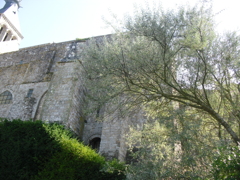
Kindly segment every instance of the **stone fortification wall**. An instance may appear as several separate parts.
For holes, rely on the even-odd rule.
[[[27,120],[32,119],[37,120],[41,120],[49,122],[59,122],[70,128],[81,137],[83,141],[87,144],[91,142],[99,148],[100,153],[108,157],[113,157],[124,160],[127,149],[124,136],[128,133],[129,125],[141,124],[144,120],[142,113],[136,113],[130,116],[123,118],[117,112],[110,117],[104,115],[104,109],[89,117],[83,117],[83,110],[85,94],[84,81],[82,74],[81,57],[81,53],[86,43],[78,41],[70,41],[68,42],[48,44],[25,48],[9,53],[0,54],[0,117],[5,117],[11,119],[18,119]],[[6,92],[11,95],[11,100],[7,101],[1,101],[2,95]],[[99,114],[103,117],[104,121],[100,122],[96,121]],[[103,37],[96,37],[97,42],[101,42]]]
[[[78,131],[82,130],[83,123],[79,120],[81,116],[80,105],[82,100],[79,95],[83,90],[80,78],[81,78],[81,72],[78,59],[84,44],[84,42],[73,41],[41,45],[27,48],[20,49],[19,51],[8,53],[0,54],[0,94],[6,91],[12,92],[12,103],[0,104],[0,117],[13,118],[19,118],[24,120],[31,119],[41,119],[45,121],[55,122],[56,121],[63,123],[72,128],[79,134],[82,134]],[[28,97],[29,90],[32,90],[32,95]]]
[[[83,141],[85,144],[89,144],[90,141],[95,138],[101,138],[101,145],[103,141],[102,138],[103,138],[102,135],[102,129],[103,123],[98,121],[97,120],[96,116],[91,116],[93,117],[88,117],[86,120],[85,118],[83,136]]]
[[[102,139],[100,147],[100,152],[107,157],[113,157],[118,159],[122,161],[124,161],[126,157],[128,148],[126,142],[126,135],[128,135],[130,127],[139,127],[141,128],[146,121],[146,117],[144,116],[144,112],[140,109],[138,110],[133,111],[135,112],[128,112],[128,113],[124,115],[119,111],[118,110],[112,114],[107,116],[104,121],[102,127],[102,135],[101,137]]]

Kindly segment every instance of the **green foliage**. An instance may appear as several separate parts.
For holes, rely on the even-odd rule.
[[[103,172],[104,176],[103,176],[104,178],[103,179],[111,180],[115,180],[120,179],[118,180],[122,179],[121,180],[125,179],[125,173],[127,166],[123,163],[122,163],[115,159],[112,160],[107,162],[106,162],[103,167],[101,171]]]
[[[119,110],[119,107],[129,109],[144,106],[151,102],[153,109],[161,109],[161,103],[162,99],[166,99],[168,103],[175,102],[195,109],[199,115],[207,116],[211,120],[211,124],[218,124],[224,128],[228,138],[233,139],[235,143],[240,142],[239,131],[236,127],[239,123],[240,118],[239,113],[239,90],[238,85],[240,77],[239,71],[240,47],[240,37],[238,33],[233,32],[222,35],[218,35],[214,29],[214,22],[211,5],[204,1],[203,3],[199,3],[192,7],[185,6],[180,7],[175,10],[165,10],[161,7],[147,8],[141,8],[136,10],[133,16],[126,16],[122,25],[122,29],[119,29],[116,34],[100,39],[94,38],[90,41],[83,52],[84,60],[82,64],[87,79],[86,85],[89,90],[87,93],[90,100],[91,109],[96,109],[106,103],[113,105],[106,108],[111,115],[114,110]],[[153,108],[154,103],[157,105]]]
[[[225,180],[235,180],[240,179],[240,145],[236,147],[226,147],[226,146],[219,148],[218,153],[215,157],[213,164],[213,173],[214,177],[216,180],[220,179]]]
[[[161,7],[145,8],[136,9],[133,16],[125,16],[120,28],[116,30],[116,34],[102,38],[94,38],[89,41],[83,53],[84,59],[82,65],[85,72],[87,91],[90,109],[95,110],[100,106],[105,106],[105,115],[116,116],[125,116],[130,120],[136,109],[146,116],[148,121],[144,127],[133,128],[128,137],[129,146],[132,150],[132,156],[135,161],[128,169],[128,179],[213,179],[212,168],[213,152],[217,152],[218,145],[224,140],[229,147],[240,142],[240,111],[239,107],[240,91],[240,68],[239,64],[240,54],[240,33],[232,32],[220,35],[216,33],[211,4],[206,1],[201,1],[192,7],[184,6],[171,10],[165,10]],[[225,169],[232,168],[223,166],[220,161],[213,167]],[[135,153],[134,148],[139,149]],[[139,118],[141,123],[143,118]],[[219,167],[215,166],[219,163]]]
[[[99,156],[96,152],[88,147],[82,145],[75,139],[71,139],[67,137],[64,137],[60,139],[59,138],[62,151],[57,153],[51,158],[49,162],[45,164],[45,168],[39,174],[37,179],[42,180],[46,179],[47,180],[53,180],[57,179],[61,180],[70,179],[74,180],[75,179],[98,179],[101,175],[99,172],[105,161],[103,157]]]
[[[60,151],[60,147],[53,137],[50,137],[48,133],[43,126],[43,122],[39,121],[34,122],[26,121],[15,120],[11,121],[5,120],[0,122],[0,158],[0,179],[10,180],[23,179],[29,179],[38,173],[38,172],[53,154]]]
[[[124,171],[120,171],[124,166],[115,162],[106,162],[105,159],[89,147],[85,146],[77,141],[77,139],[72,138],[71,132],[66,130],[63,126],[55,124],[44,124],[43,122],[39,121],[32,122],[28,121],[13,120],[13,121],[4,120],[0,122],[0,155],[0,179],[9,180],[24,179],[31,180],[67,180],[78,180],[91,179],[102,180],[107,178],[109,179],[116,180],[125,179]],[[110,164],[111,170],[108,169],[104,170],[105,164]]]
[[[216,125],[212,124],[210,120],[203,116],[199,117],[194,109],[182,107],[174,109],[165,107],[157,112],[150,112],[154,118],[159,120],[150,120],[142,127],[131,127],[127,140],[131,151],[131,155],[135,161],[129,166],[127,177],[129,180],[140,179],[140,178],[152,180],[159,179],[217,179],[238,179],[239,175],[240,155],[240,147],[235,147],[232,142],[221,142],[218,137],[218,129]],[[224,148],[218,148],[224,145]]]
[[[136,162],[132,163],[128,170],[128,179],[139,179],[140,177],[151,180],[160,179],[207,179],[212,177],[211,172],[211,159],[212,153],[216,148],[216,138],[210,138],[212,132],[203,132],[203,122],[199,120],[197,116],[193,114],[189,115],[185,114],[177,109],[168,113],[163,111],[161,115],[157,121],[150,120],[141,128],[132,127],[127,139],[131,151],[131,155]]]

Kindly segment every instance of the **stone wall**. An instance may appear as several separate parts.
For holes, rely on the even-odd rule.
[[[82,90],[80,76],[81,72],[77,54],[81,52],[84,42],[71,41],[62,43],[41,45],[28,48],[21,49],[15,52],[0,54],[0,77],[1,81],[0,86],[0,94],[7,90],[12,93],[13,99],[11,104],[0,104],[0,116],[12,119],[19,118],[24,120],[33,119],[41,119],[41,120],[54,122],[58,121],[65,124],[73,129],[76,133],[81,134],[83,124],[80,120],[81,112],[79,107],[82,100],[80,96]],[[33,89],[32,97],[27,97],[28,89]]]
[[[68,42],[48,44],[25,48],[9,53],[0,54],[0,95],[5,91],[9,91],[12,95],[12,99],[11,103],[5,104],[0,104],[0,117],[5,117],[11,119],[18,119],[27,120],[31,119],[36,120],[42,120],[48,122],[58,122],[63,124],[74,131],[87,144],[96,137],[102,140],[99,148],[100,153],[108,157],[114,157],[124,161],[127,149],[124,136],[128,133],[129,125],[136,125],[143,122],[144,118],[142,114],[138,112],[130,116],[123,118],[116,112],[109,116],[104,115],[104,109],[101,110],[101,115],[105,121],[101,122],[97,121],[99,112],[90,116],[85,117],[83,114],[83,108],[85,105],[85,92],[82,66],[80,65],[81,59],[81,53],[86,43],[78,41],[70,41]],[[100,42],[102,37],[98,38]],[[28,94],[32,91],[32,94]]]
[[[126,135],[128,135],[130,126],[131,127],[137,127],[137,126],[141,128],[146,121],[146,117],[145,117],[143,112],[140,108],[139,110],[135,110],[134,112],[128,112],[128,113],[124,115],[119,111],[118,110],[113,113],[106,115],[103,122],[102,133],[101,139],[100,152],[107,157],[113,158],[111,157],[113,157],[123,161],[125,160],[128,148],[126,142]]]

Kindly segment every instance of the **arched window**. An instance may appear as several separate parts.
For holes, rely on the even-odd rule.
[[[34,118],[34,120],[40,120],[41,118],[41,114],[43,110],[43,105],[46,98],[47,91],[45,92],[44,92],[42,96],[41,96],[39,101],[38,104]]]
[[[0,94],[0,104],[8,104],[12,103],[12,96],[11,92],[7,91],[6,91]]]
[[[89,145],[91,148],[97,150],[95,151],[99,151],[101,139],[102,138],[97,137],[93,138],[93,139],[89,141]]]

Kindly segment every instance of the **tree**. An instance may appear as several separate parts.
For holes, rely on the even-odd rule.
[[[207,3],[192,7],[181,7],[176,10],[169,10],[165,11],[161,8],[151,9],[139,9],[133,17],[129,16],[125,19],[122,29],[117,29],[116,34],[99,39],[92,39],[88,44],[85,50],[83,66],[86,73],[86,77],[91,80],[85,82],[89,90],[89,97],[95,100],[98,106],[107,102],[113,101],[120,97],[128,97],[123,101],[134,105],[139,104],[147,106],[150,103],[157,105],[152,110],[161,109],[161,102],[176,102],[187,107],[195,108],[197,112],[208,116],[211,121],[219,123],[219,137],[221,138],[222,126],[236,144],[240,142],[240,118],[239,99],[240,87],[239,83],[240,71],[240,65],[239,61],[240,57],[240,37],[237,33],[232,32],[220,35],[215,32],[214,27],[213,13]]]
[[[132,158],[138,163],[132,163],[128,169],[128,179],[153,179],[151,180],[160,179],[212,179],[211,171],[212,155],[214,150],[217,150],[213,147],[215,144],[215,139],[210,137],[212,131],[202,132],[203,124],[201,121],[195,121],[194,115],[190,114],[186,115],[186,113],[182,114],[178,110],[162,117],[161,115],[161,120],[144,124],[144,128],[140,131],[132,127],[127,139]],[[174,132],[173,126],[166,125],[166,121],[169,121],[174,115],[175,117],[184,116],[189,121],[184,125],[179,125],[182,127],[178,127],[178,133]],[[177,147],[182,147],[181,149]]]

